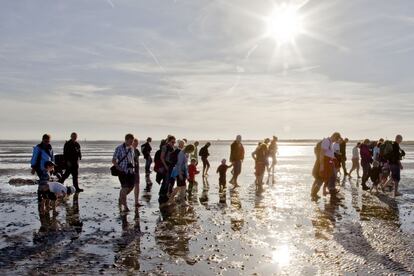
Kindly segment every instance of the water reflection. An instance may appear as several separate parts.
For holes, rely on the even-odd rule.
[[[203,177],[203,189],[201,195],[199,199],[201,204],[206,205],[208,204],[209,197],[208,199],[209,183],[207,177]]]
[[[196,262],[189,256],[190,250],[189,242],[197,233],[197,224],[196,226],[197,218],[195,211],[194,213],[194,208],[177,208],[169,206],[160,209],[160,216],[157,223],[155,231],[155,237],[156,243],[161,249],[163,251],[172,257],[178,257],[183,259],[186,263],[191,265]]]
[[[136,271],[140,269],[139,257],[141,252],[140,247],[141,237],[142,235],[140,227],[140,219],[138,209],[136,209],[134,217],[134,222],[132,227],[128,220],[128,214],[123,211],[120,215],[122,226],[122,233],[121,238],[117,241],[114,252],[118,252],[115,256],[115,263],[122,266],[126,267],[128,269],[132,269]]]
[[[244,217],[241,211],[242,206],[241,203],[239,191],[236,187],[235,189],[230,189],[231,218],[231,229],[234,231],[239,231],[243,228],[244,224]]]
[[[272,262],[276,264],[278,264],[279,267],[284,267],[289,265],[291,258],[289,246],[285,244],[278,246],[275,251],[272,252]]]

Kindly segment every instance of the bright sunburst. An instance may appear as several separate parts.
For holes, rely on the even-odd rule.
[[[295,38],[301,33],[303,32],[303,19],[298,11],[299,7],[292,5],[284,3],[285,4],[275,6],[275,7],[272,13],[267,19],[267,32],[266,36],[273,38],[278,44],[293,43]]]

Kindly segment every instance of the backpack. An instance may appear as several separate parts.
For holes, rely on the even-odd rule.
[[[160,149],[155,153],[154,158],[154,170],[155,172],[159,172],[159,169],[163,167],[163,165],[161,161],[161,149]]]
[[[387,160],[389,160],[391,157],[393,150],[393,142],[388,140],[387,139],[380,147],[380,156]]]
[[[202,157],[206,157],[207,155],[207,151],[205,147],[202,147],[199,152],[199,156]]]

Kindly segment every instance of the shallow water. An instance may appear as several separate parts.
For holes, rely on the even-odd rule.
[[[407,153],[402,174],[401,191],[405,194],[396,200],[384,194],[372,195],[362,191],[355,178],[341,181],[339,200],[323,198],[316,202],[311,201],[309,194],[312,178],[310,174],[313,163],[313,143],[281,143],[276,174],[267,178],[262,191],[255,191],[253,161],[249,156],[255,146],[254,142],[245,144],[247,156],[239,183],[242,187],[232,190],[229,185],[222,203],[218,190],[218,176],[214,173],[219,161],[229,156],[229,144],[225,142],[215,142],[210,148],[212,169],[207,180],[197,177],[198,186],[191,202],[192,208],[172,207],[160,210],[157,202],[158,184],[154,183],[151,192],[144,192],[145,182],[141,175],[141,200],[144,205],[137,213],[120,214],[117,208],[119,188],[118,180],[109,174],[111,156],[117,142],[81,142],[84,155],[80,171],[80,184],[86,191],[70,198],[66,203],[58,207],[59,215],[39,215],[34,186],[15,187],[8,184],[8,180],[13,177],[31,178],[28,164],[34,142],[0,142],[0,273],[7,274],[86,273],[90,274],[138,272],[152,274],[195,275],[282,274],[296,275],[301,274],[391,274],[414,274],[414,146],[403,146]],[[55,153],[61,152],[62,143],[55,143]],[[129,197],[129,205],[133,205],[132,193]]]

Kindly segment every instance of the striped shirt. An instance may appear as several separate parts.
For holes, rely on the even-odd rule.
[[[127,148],[125,143],[124,143],[116,147],[115,151],[113,155],[113,159],[116,160],[116,161],[124,173],[133,174],[134,172],[134,152],[131,148]]]

